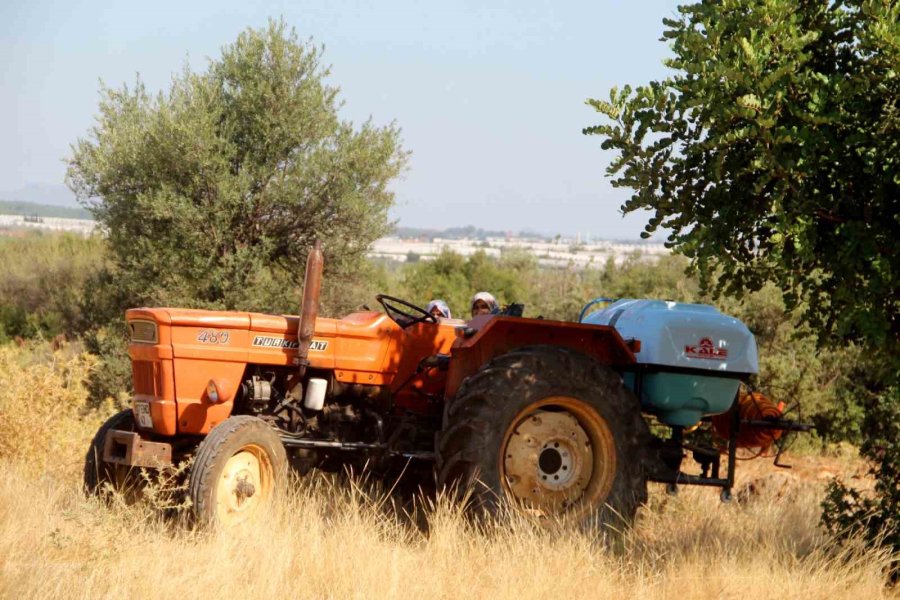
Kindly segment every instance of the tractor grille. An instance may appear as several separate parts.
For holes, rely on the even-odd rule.
[[[163,389],[162,380],[162,370],[158,362],[150,361],[143,361],[135,360],[133,363],[133,387],[136,394],[160,397]]]

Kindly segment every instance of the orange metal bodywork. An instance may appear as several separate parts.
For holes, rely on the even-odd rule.
[[[150,402],[154,433],[170,436],[177,434],[204,434],[231,414],[234,399],[248,364],[279,366],[292,366],[297,353],[296,336],[298,317],[240,312],[221,312],[163,308],[128,309],[126,320],[155,320],[158,328],[158,342],[154,344],[131,342],[129,350],[133,365],[135,402]],[[317,318],[309,369],[333,372],[336,381],[389,387],[393,391],[403,383],[407,402],[402,392],[394,401],[398,407],[415,401],[422,393],[437,394],[442,391],[445,373],[432,369],[416,374],[420,359],[439,353],[449,354],[460,322],[453,321],[439,324],[422,323],[403,329],[381,312],[358,312],[341,319]],[[221,400],[217,403],[210,402],[206,392],[209,381],[214,380]]]
[[[468,325],[461,321],[422,322],[403,329],[381,312],[355,312],[341,319],[317,318],[309,356],[309,370],[331,372],[337,382],[388,387],[394,407],[440,415],[440,400],[454,396],[462,381],[493,357],[524,345],[549,344],[568,346],[593,356],[605,364],[620,365],[634,363],[634,356],[615,330],[608,327],[508,317],[487,316],[474,319]],[[178,434],[205,434],[231,414],[234,401],[248,364],[292,367],[296,356],[298,317],[242,312],[223,312],[165,308],[129,309],[125,319],[154,321],[159,331],[155,343],[133,342],[128,346],[133,365],[135,402],[148,402],[155,433],[169,437]],[[438,354],[452,355],[448,371],[434,367],[420,368],[422,359]],[[206,391],[210,380],[214,380],[220,401],[212,404]]]
[[[484,315],[473,318],[469,323],[470,335],[461,337],[453,348],[453,357],[445,390],[445,397],[453,398],[464,380],[476,372],[491,359],[521,347],[536,345],[550,345],[570,348],[595,358],[599,363],[612,366],[627,366],[637,362],[631,349],[614,328],[607,326],[589,325],[577,323],[515,317],[499,317]]]

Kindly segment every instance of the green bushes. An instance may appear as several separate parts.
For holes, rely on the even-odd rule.
[[[760,372],[750,383],[775,399],[800,408],[790,416],[815,423],[817,432],[805,438],[805,445],[846,441],[860,443],[864,400],[867,389],[869,362],[857,346],[851,345],[838,349],[820,349],[815,335],[802,321],[802,309],[788,312],[777,288],[770,285],[739,300],[724,298],[715,301],[702,295],[697,278],[685,274],[686,260],[678,256],[663,257],[657,262],[646,262],[636,255],[617,266],[612,260],[598,269],[541,268],[533,256],[522,253],[505,254],[496,260],[481,252],[467,258],[445,251],[434,260],[408,263],[393,273],[393,293],[423,305],[432,298],[441,297],[448,301],[455,315],[466,317],[470,294],[483,289],[494,293],[500,303],[519,302],[526,304],[526,315],[565,320],[575,320],[585,302],[599,296],[667,299],[676,301],[714,303],[723,311],[745,322],[756,336],[760,357]]]
[[[124,319],[120,317],[105,325],[93,328],[86,332],[83,337],[85,349],[98,359],[98,363],[90,372],[85,381],[85,386],[88,392],[88,404],[93,408],[111,400],[118,408],[126,408],[130,406],[128,395],[132,390],[132,375],[131,360],[128,354],[128,337]]]
[[[505,253],[495,260],[482,251],[466,258],[446,251],[433,260],[403,264],[366,261],[353,276],[329,273],[323,286],[322,315],[341,316],[364,305],[374,307],[374,294],[381,292],[403,297],[422,305],[436,296],[447,300],[456,316],[467,317],[469,297],[477,290],[490,290],[501,303],[520,302],[526,304],[526,315],[574,321],[585,301],[598,296],[659,298],[690,302],[709,302],[700,295],[697,279],[684,274],[685,260],[676,256],[665,257],[655,263],[643,262],[637,255],[616,266],[613,262],[591,269],[540,267],[533,256],[524,252]],[[0,275],[0,342],[18,336],[25,338],[51,338],[60,334],[82,338],[86,349],[101,359],[91,371],[86,385],[95,404],[110,398],[119,400],[130,387],[131,372],[122,317],[128,300],[116,294],[115,276],[105,266],[102,241],[61,234],[0,239],[0,258],[7,267]],[[740,300],[722,299],[716,302],[723,311],[744,321],[756,335],[762,370],[752,383],[775,399],[802,406],[802,417],[818,426],[813,439],[824,443],[846,441],[859,444],[864,405],[872,395],[871,361],[855,346],[826,350],[818,349],[815,336],[802,324],[798,312],[788,313],[775,287],[767,287]],[[239,308],[275,312],[296,312],[300,296],[300,268],[295,285],[280,289],[277,296]]]
[[[401,295],[423,306],[431,299],[441,298],[448,302],[454,316],[467,318],[470,299],[475,292],[487,290],[493,293],[501,303],[524,300],[525,288],[522,276],[533,271],[535,264],[533,258],[524,255],[494,261],[482,250],[467,258],[444,249],[434,260],[412,262],[400,273],[399,292],[391,295]]]
[[[433,260],[408,262],[392,274],[396,293],[423,305],[432,298],[442,298],[448,302],[455,316],[468,316],[469,300],[475,292],[485,290],[494,293],[501,305],[516,302],[526,304],[526,315],[565,320],[575,320],[586,301],[597,296],[662,298],[683,301],[695,301],[698,296],[697,282],[684,276],[685,259],[674,256],[663,257],[658,263],[647,263],[638,255],[631,256],[620,266],[611,261],[591,269],[541,267],[533,254],[519,250],[505,252],[496,260],[480,250],[467,258],[446,250]]]
[[[822,523],[831,534],[842,540],[855,540],[862,539],[876,547],[881,546],[900,550],[900,375],[900,364],[884,361],[890,372],[881,372],[881,390],[870,391],[864,401],[865,416],[862,422],[862,430],[866,433],[861,446],[861,454],[871,460],[871,473],[876,477],[875,494],[863,493],[839,480],[830,483],[823,506]],[[900,563],[895,559],[888,569],[890,576],[894,582],[900,581]]]
[[[52,338],[61,334],[70,337],[83,331],[91,325],[84,322],[81,308],[86,296],[91,293],[86,284],[99,270],[104,262],[103,240],[95,237],[85,238],[71,234],[51,234],[34,233],[19,237],[0,237],[0,263],[3,267],[0,273],[0,342],[15,338]]]

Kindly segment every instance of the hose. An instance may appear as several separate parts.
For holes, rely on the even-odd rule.
[[[715,433],[723,439],[728,440],[731,434],[733,411],[737,410],[741,421],[754,421],[777,420],[781,419],[783,415],[783,403],[775,403],[760,392],[747,392],[740,395],[737,403],[730,411],[713,417],[712,422]],[[743,425],[739,427],[735,441],[738,448],[752,448],[759,449],[758,455],[764,454],[775,442],[781,438],[784,432],[779,429],[770,429],[759,426]]]
[[[618,300],[617,298],[601,297],[597,297],[588,302],[582,309],[579,315],[577,322],[581,323],[586,315],[589,308],[595,304],[603,303],[610,304]]]

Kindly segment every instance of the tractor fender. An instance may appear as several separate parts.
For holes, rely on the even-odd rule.
[[[631,348],[640,348],[638,343],[624,340],[616,330],[611,326],[505,316],[483,315],[472,319],[467,326],[458,328],[458,336],[453,345],[445,395],[445,401],[453,398],[464,380],[476,372],[493,358],[525,346],[544,345],[570,348],[595,359],[598,363],[614,367],[625,367],[636,362],[635,352]]]

